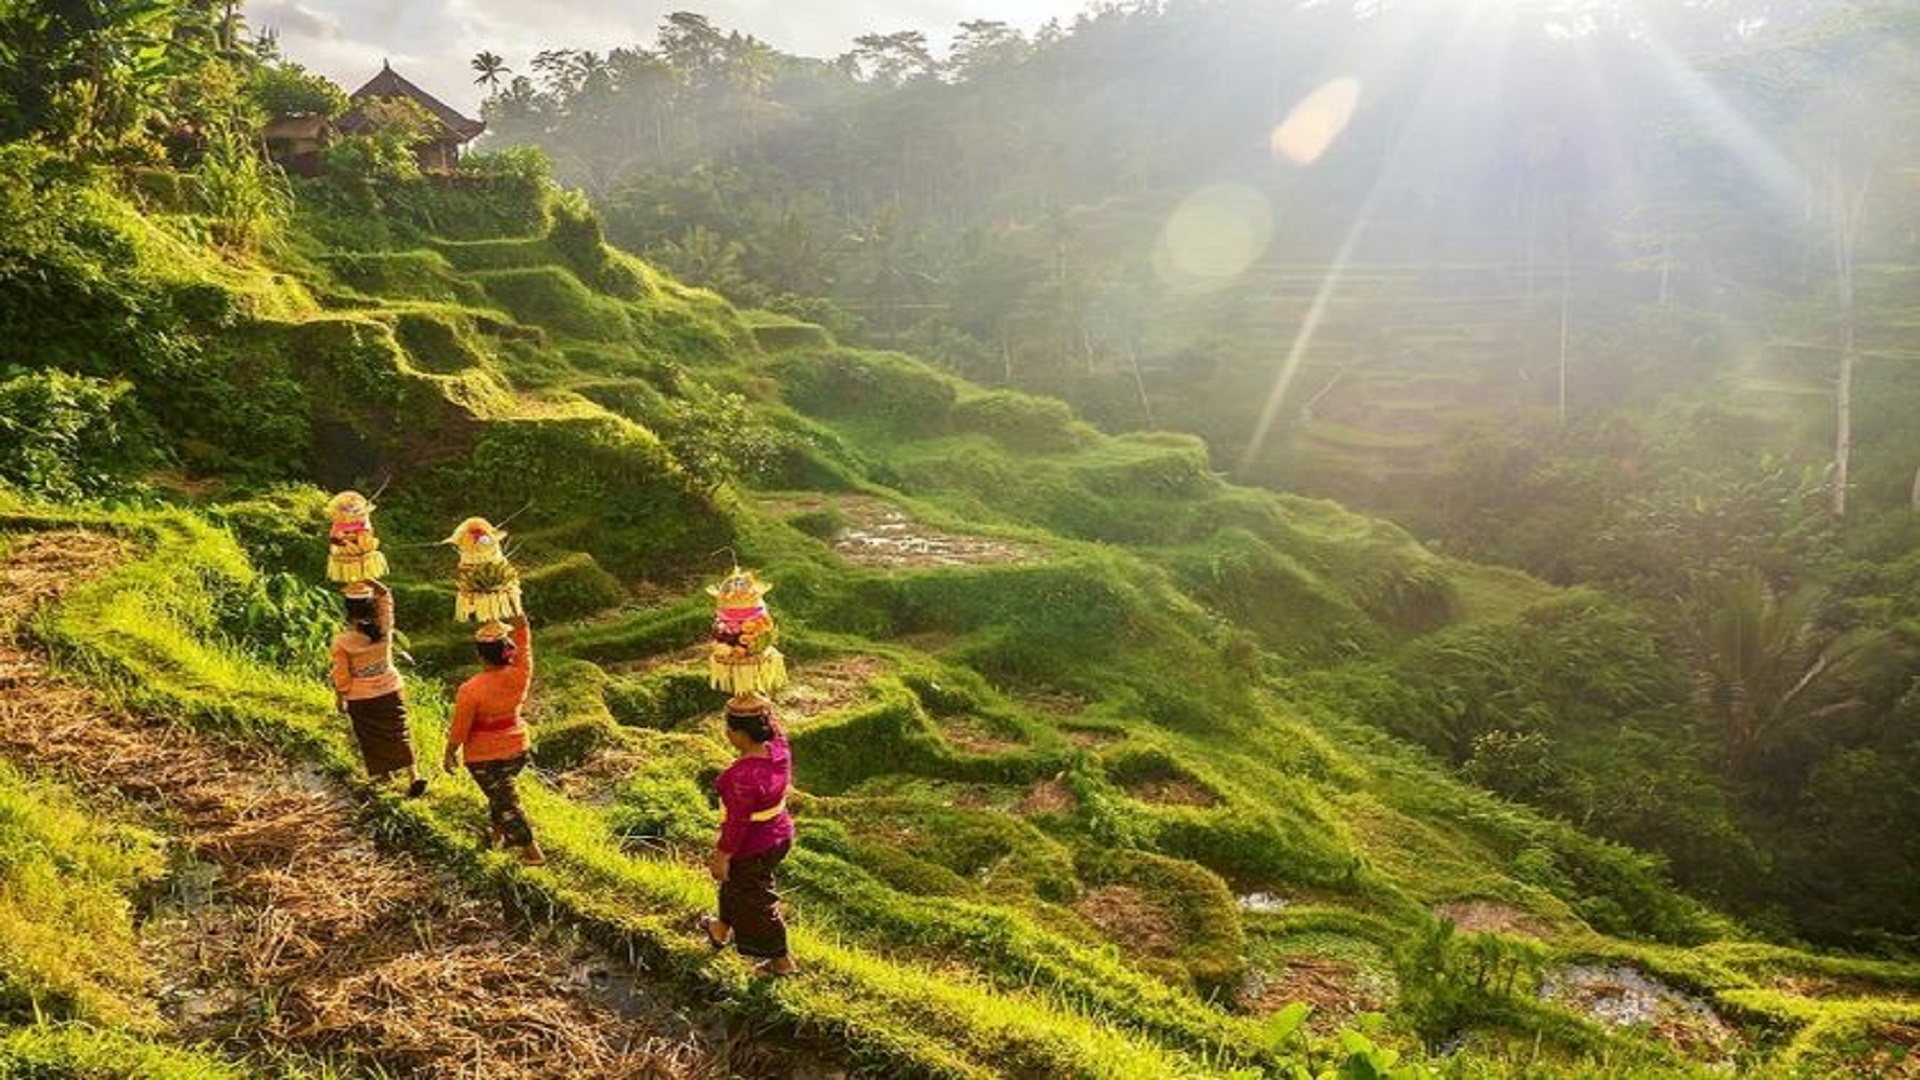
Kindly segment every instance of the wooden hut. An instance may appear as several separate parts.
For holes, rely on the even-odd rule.
[[[303,176],[317,176],[321,173],[324,151],[332,136],[332,125],[324,116],[306,114],[275,117],[265,125],[263,136],[271,158],[289,172]]]
[[[468,118],[424,91],[394,71],[389,64],[383,62],[382,70],[349,97],[355,105],[338,123],[340,132],[351,135],[371,133],[378,126],[358,105],[376,99],[407,99],[421,106],[434,122],[435,127],[415,149],[421,170],[429,172],[451,172],[457,168],[461,147],[485,130],[485,122]]]

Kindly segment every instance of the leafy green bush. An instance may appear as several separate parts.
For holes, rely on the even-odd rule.
[[[605,413],[595,416],[496,422],[485,427],[467,460],[436,473],[426,495],[449,521],[475,512],[474,494],[481,491],[496,518],[530,503],[522,532],[569,521],[589,524],[580,544],[617,577],[659,573],[676,561],[701,559],[730,539],[727,521],[650,431]]]
[[[246,89],[247,98],[268,117],[313,115],[328,118],[338,117],[347,111],[348,99],[341,87],[323,76],[306,71],[302,65],[288,61],[257,66],[250,75]]]
[[[1422,699],[1412,712],[1375,715],[1375,721],[1463,766],[1473,755],[1475,740],[1488,731],[1571,730],[1601,727],[1639,711],[1683,698],[1683,675],[1651,626],[1634,614],[1591,593],[1573,593],[1529,609],[1513,622],[1472,624],[1432,635],[1410,646],[1397,666],[1399,675]]]
[[[997,390],[960,400],[951,410],[954,430],[990,435],[1011,448],[1037,452],[1055,452],[1076,449],[1085,439],[1090,430],[1076,422],[1069,406],[1056,399],[1035,397],[1012,391]]]
[[[333,635],[345,626],[344,611],[336,593],[315,580],[277,571],[254,578],[244,592],[228,597],[218,612],[221,631],[246,653],[274,666],[318,672],[324,667]]]
[[[160,434],[133,395],[131,383],[105,380],[53,370],[25,374],[16,369],[0,369],[0,375],[13,374],[0,382],[0,480],[23,490],[58,499],[87,498],[124,490],[141,470],[164,459]]]
[[[1397,962],[1402,1006],[1411,1025],[1430,1043],[1442,1042],[1477,1024],[1512,1019],[1514,995],[1531,993],[1544,959],[1536,948],[1520,941],[1484,933],[1461,937],[1450,920],[1428,921],[1403,948]]]
[[[292,485],[268,489],[250,499],[219,504],[203,511],[210,520],[226,529],[244,546],[251,561],[266,570],[288,572],[310,581],[324,580],[328,550],[326,535],[326,494],[314,487]]]
[[[769,363],[779,379],[783,395],[799,409],[821,417],[869,416],[881,419],[897,431],[928,435],[945,429],[957,395],[951,380],[912,360],[893,354],[840,349],[836,350],[798,350],[776,355]]]
[[[772,475],[791,438],[767,421],[762,411],[755,409],[739,394],[717,391],[701,383],[691,383],[684,394],[661,400],[652,427],[688,474],[710,490],[735,481],[762,482]]]
[[[196,169],[198,193],[211,220],[213,237],[227,247],[250,251],[275,234],[292,217],[293,195],[281,168],[262,157],[250,135],[228,126],[209,135],[204,153]]]
[[[589,553],[577,552],[564,558],[529,571],[522,576],[523,594],[528,610],[539,612],[543,620],[570,621],[619,605],[626,600],[627,594],[620,581],[599,565]]]
[[[550,196],[546,207],[549,220],[548,239],[566,266],[584,282],[599,292],[626,300],[637,300],[646,295],[646,283],[632,263],[619,257],[607,246],[599,218],[583,194],[577,191],[563,191]]]

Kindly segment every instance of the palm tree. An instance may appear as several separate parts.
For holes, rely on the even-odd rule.
[[[490,51],[482,51],[475,55],[470,64],[471,68],[479,74],[474,81],[476,85],[485,85],[491,93],[497,90],[502,77],[511,73],[511,69],[507,67],[502,57]]]
[[[1718,584],[1692,602],[1692,657],[1695,667],[1697,700],[1720,729],[1724,766],[1736,777],[1750,772],[1756,750],[1790,726],[1835,715],[1856,706],[1836,680],[1837,668],[1859,643],[1832,639],[1821,632],[1815,613],[1821,598],[1808,587],[1783,596],[1777,593],[1756,569]]]

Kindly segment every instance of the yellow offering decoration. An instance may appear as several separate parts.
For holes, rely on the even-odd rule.
[[[368,498],[355,491],[347,490],[334,495],[326,506],[331,520],[329,538],[328,579],[335,582],[351,583],[381,579],[389,570],[385,555],[379,551],[380,542],[373,532],[370,520],[374,505]]]
[[[455,621],[477,620],[483,622],[493,622],[524,614],[518,574],[507,560],[503,547],[506,532],[493,526],[484,518],[472,517],[463,521],[446,541],[459,551],[459,564],[455,573],[456,602]]]
[[[736,696],[771,692],[788,682],[784,657],[775,646],[777,628],[763,601],[772,584],[761,581],[753,571],[744,571],[736,566],[722,581],[705,590],[717,599],[709,664],[710,686]]]

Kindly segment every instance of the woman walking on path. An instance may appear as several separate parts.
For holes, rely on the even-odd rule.
[[[427,781],[419,775],[410,736],[400,675],[394,666],[392,640],[394,617],[391,591],[379,581],[361,581],[344,590],[349,628],[334,637],[331,648],[331,677],[336,695],[336,707],[348,714],[369,775],[378,781],[406,769],[409,782],[407,796],[416,798],[426,791]]]
[[[774,872],[790,849],[795,829],[785,803],[791,780],[791,758],[788,743],[768,700],[758,694],[734,697],[727,704],[726,735],[739,757],[715,781],[724,806],[724,819],[709,868],[718,885],[719,918],[703,916],[699,926],[715,950],[733,943],[742,955],[759,960],[757,972],[783,976],[798,970],[789,953]]]
[[[458,768],[463,754],[469,771],[489,802],[491,844],[513,846],[523,863],[540,866],[545,861],[522,808],[516,788],[516,778],[528,763],[529,737],[520,711],[527,695],[533,667],[530,631],[524,616],[514,616],[512,624],[486,623],[476,634],[476,649],[483,669],[465,681],[457,691],[443,767],[450,773]]]

